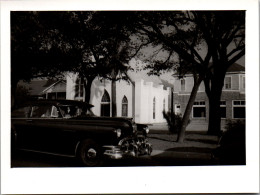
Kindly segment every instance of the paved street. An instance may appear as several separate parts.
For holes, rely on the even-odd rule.
[[[144,156],[137,158],[132,158],[120,160],[107,160],[103,166],[107,167],[114,166],[172,166],[176,165],[180,166],[191,165],[208,165],[212,164],[211,159],[209,154],[198,154],[190,153],[174,152],[155,150],[151,156]],[[81,165],[73,158],[62,157],[45,155],[44,154],[40,154],[25,152],[20,152],[14,157],[12,157],[12,167],[80,167]]]
[[[199,165],[210,165],[215,164],[211,158],[211,154],[208,152],[203,153],[195,152],[175,151],[171,151],[171,149],[165,150],[158,150],[154,149],[151,156],[141,156],[137,158],[132,158],[117,160],[106,160],[103,166],[107,167],[120,166],[176,166]],[[14,156],[12,158],[12,167],[80,167],[80,165],[75,158],[62,157],[56,156],[26,152],[19,152]]]

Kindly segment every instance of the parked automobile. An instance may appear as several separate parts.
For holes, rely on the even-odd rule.
[[[105,158],[116,159],[124,158],[129,156],[150,155],[152,151],[152,146],[148,141],[146,135],[149,131],[148,125],[138,124],[134,123],[132,118],[125,118],[99,117],[95,116],[91,110],[92,105],[77,101],[69,100],[38,100],[28,102],[16,109],[11,114],[11,139],[12,149],[16,149],[42,153],[59,155],[71,157],[78,157],[81,162],[86,166],[100,166]]]

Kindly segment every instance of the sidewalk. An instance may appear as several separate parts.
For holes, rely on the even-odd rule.
[[[150,134],[158,134],[169,133],[169,129],[167,123],[156,123],[154,124],[148,124],[149,130],[150,130]],[[200,132],[206,132],[205,128],[200,129],[199,127],[194,127],[194,125],[192,126],[188,126],[186,130],[187,133]]]
[[[167,123],[155,123],[157,124],[152,124],[148,125],[150,132],[151,133],[159,133],[157,134],[163,133],[167,133],[169,132]]]

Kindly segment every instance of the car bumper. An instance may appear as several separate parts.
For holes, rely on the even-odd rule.
[[[124,154],[123,151],[120,150],[120,147],[116,146],[104,146],[105,151],[104,152],[104,156],[112,159],[119,159],[123,158]]]
[[[112,159],[120,159],[128,157],[135,157],[143,155],[150,155],[152,152],[152,145],[148,143],[145,143],[147,144],[141,146],[135,145],[132,147],[131,148],[133,149],[123,149],[119,146],[104,146],[104,156],[109,158]]]

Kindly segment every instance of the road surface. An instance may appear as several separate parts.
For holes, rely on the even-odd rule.
[[[106,160],[103,166],[105,167],[130,166],[176,166],[199,165],[210,165],[214,164],[209,153],[200,153],[180,152],[162,151],[158,150],[154,150],[151,156],[142,156],[137,158],[133,158],[117,160]],[[43,154],[34,153],[30,152],[19,152],[12,156],[11,161],[11,167],[15,168],[24,167],[81,167],[81,164],[74,158],[55,156]]]

